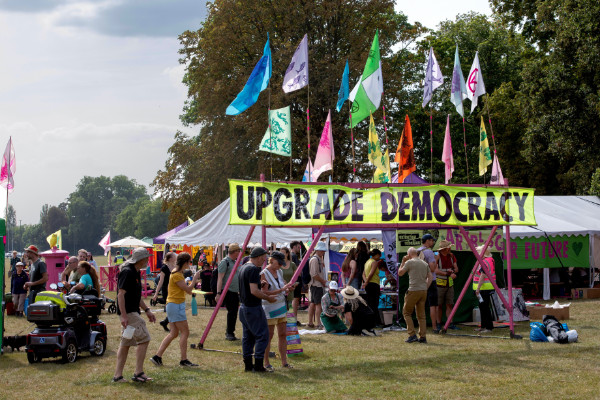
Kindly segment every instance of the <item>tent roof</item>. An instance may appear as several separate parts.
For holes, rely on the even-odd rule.
[[[178,226],[154,238],[153,241],[154,244],[164,244],[166,239],[167,239],[176,233],[180,231],[189,225],[189,221],[185,221],[185,222]]]
[[[552,235],[564,235],[571,236],[575,235],[600,234],[600,198],[597,196],[536,196],[534,199],[534,212],[538,226],[511,226],[511,237],[539,237],[545,234]]]
[[[229,225],[229,212],[230,205],[229,198],[193,224],[183,229],[165,240],[170,244],[184,244],[202,246],[214,245],[224,243],[226,244],[235,242],[241,245],[244,241],[248,233],[249,226],[239,225]],[[300,240],[304,241],[311,237],[311,228],[269,228],[266,230],[266,239],[267,243],[286,243],[296,240]],[[254,231],[250,241],[252,243],[261,243],[262,230],[257,227]]]

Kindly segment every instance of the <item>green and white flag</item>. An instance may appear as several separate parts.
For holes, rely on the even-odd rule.
[[[290,107],[288,106],[280,109],[271,110],[269,114],[270,120],[269,122],[270,128],[268,128],[260,144],[259,149],[261,151],[271,152],[279,155],[291,157],[291,120]]]
[[[355,126],[369,116],[372,112],[376,111],[379,107],[383,90],[383,82],[380,55],[379,47],[378,30],[374,38],[364,70],[361,78],[359,87],[352,101],[351,115],[352,119],[351,126]]]

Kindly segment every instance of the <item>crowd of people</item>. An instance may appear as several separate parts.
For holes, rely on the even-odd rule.
[[[190,271],[194,261],[188,252],[167,252],[164,257],[151,304],[165,303],[166,317],[159,323],[167,333],[151,360],[154,365],[163,366],[162,357],[174,339],[179,337],[180,365],[184,367],[198,366],[187,358],[189,330],[186,313],[186,295],[199,285],[211,307],[221,303],[227,309],[225,340],[236,341],[236,326],[239,319],[242,327],[242,351],[245,371],[268,372],[274,370],[269,357],[273,338],[277,331],[278,350],[282,368],[292,368],[287,359],[286,322],[290,310],[296,318],[302,296],[308,294],[308,327],[339,334],[376,336],[374,329],[379,325],[380,271],[386,272],[386,281],[397,281],[389,272],[379,250],[374,249],[369,252],[366,243],[360,241],[347,255],[341,267],[341,285],[337,279],[327,281],[324,254],[328,250],[325,242],[317,242],[302,273],[295,274],[306,249],[301,242],[292,242],[289,246],[270,252],[256,246],[235,269],[241,250],[238,244],[229,244],[226,257],[218,264],[210,265],[205,258],[199,258],[196,273]],[[425,307],[429,306],[435,334],[441,329],[441,308],[445,306],[447,316],[454,304],[454,281],[458,273],[456,257],[451,252],[452,243],[443,240],[434,253],[435,238],[426,233],[419,248],[410,248],[399,264],[398,276],[409,275],[409,286],[405,295],[402,313],[407,326],[408,342],[426,343]],[[123,330],[133,327],[133,335],[122,338],[117,353],[117,361],[113,382],[124,382],[123,369],[131,346],[137,346],[135,369],[132,379],[139,383],[153,380],[143,372],[143,366],[151,336],[141,316],[142,311],[152,323],[157,319],[143,299],[140,270],[147,267],[150,254],[145,248],[137,248],[128,259],[120,255],[117,289],[117,310]],[[24,262],[14,255],[11,270],[11,288],[18,316],[23,314],[23,304],[27,291],[32,302],[38,292],[44,290],[47,279],[46,265],[39,257],[38,249],[33,245],[25,249]],[[98,277],[89,253],[82,248],[76,257],[70,257],[60,278],[69,292],[100,291]],[[473,288],[481,303],[481,333],[493,330],[490,300],[495,279],[494,260],[487,249],[483,257],[484,269],[480,266],[475,273]],[[413,321],[414,312],[418,322],[418,337]]]

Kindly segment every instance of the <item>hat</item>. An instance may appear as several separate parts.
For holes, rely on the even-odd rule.
[[[316,245],[314,249],[316,251],[327,251],[327,244],[325,242],[321,241],[319,241]]]
[[[445,248],[450,248],[454,245],[452,243],[446,240],[442,240],[439,245],[438,250],[447,249]]]
[[[24,249],[24,251],[28,251],[33,253],[37,256],[39,251],[37,247],[33,245],[30,245],[30,246]]]
[[[355,288],[351,286],[347,286],[346,288],[341,291],[342,296],[347,299],[354,299],[358,297],[359,297],[359,292]]]
[[[150,255],[147,249],[141,247],[134,250],[133,251],[131,257],[122,265],[125,265],[136,264],[138,261],[149,258]]]
[[[233,243],[229,245],[228,251],[229,253],[233,253],[240,250],[240,246],[237,243]]]
[[[492,257],[492,255],[491,251],[488,245],[488,247],[485,252],[484,257]],[[476,247],[476,250],[478,254],[481,254],[481,250],[483,249],[484,245],[483,245]]]
[[[257,246],[253,248],[250,255],[250,258],[256,258],[261,256],[268,253],[267,252],[263,247]]]
[[[19,262],[16,263],[15,266],[24,266],[24,263],[19,261]]]
[[[432,239],[430,240],[435,240],[435,238],[430,234],[424,234],[421,240],[423,244],[426,241]]]
[[[329,284],[329,290],[336,290],[336,292],[339,288],[338,283],[335,281],[330,281]]]
[[[285,265],[286,263],[284,254],[278,251],[274,251],[273,253],[272,251],[271,257],[276,259],[279,263],[281,265]]]

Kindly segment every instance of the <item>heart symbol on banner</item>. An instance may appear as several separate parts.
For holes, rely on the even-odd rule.
[[[583,247],[583,243],[581,242],[575,242],[572,246],[574,253],[575,251],[576,256],[579,256],[579,254],[581,251]]]

